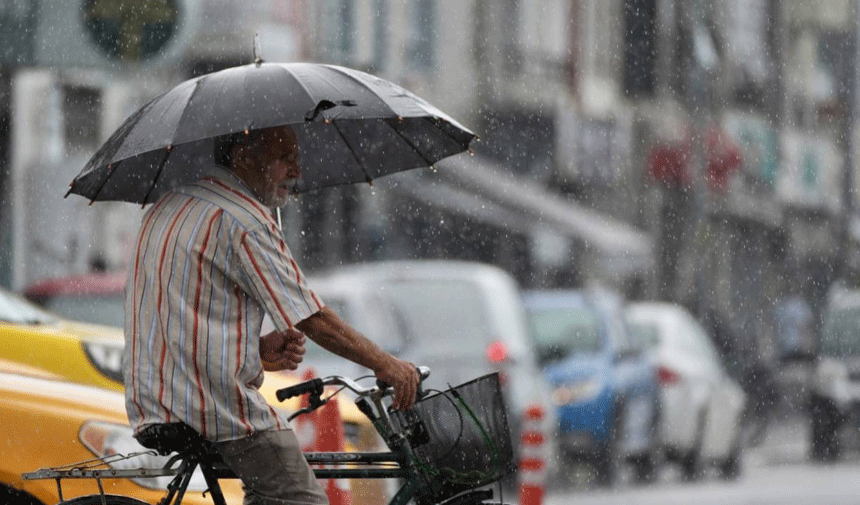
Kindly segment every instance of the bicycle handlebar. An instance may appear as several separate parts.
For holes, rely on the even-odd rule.
[[[307,393],[313,393],[320,396],[323,392],[325,383],[324,383],[323,379],[315,378],[308,381],[297,384],[293,386],[287,387],[276,391],[276,397],[279,402],[283,402],[287,399]]]
[[[359,396],[368,396],[376,393],[391,394],[394,390],[380,381],[376,386],[368,387],[361,386],[353,380],[342,376],[334,375],[324,378],[316,378],[305,381],[295,385],[280,389],[276,391],[276,397],[278,401],[282,402],[287,399],[307,393],[311,393],[317,396],[321,395],[325,386],[329,385],[342,386],[349,389]],[[425,366],[420,366],[415,368],[419,375],[419,383],[427,378],[430,374],[430,369]]]

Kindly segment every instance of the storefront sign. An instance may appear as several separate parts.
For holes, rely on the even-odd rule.
[[[777,132],[768,121],[760,116],[729,113],[723,118],[723,129],[740,149],[743,162],[742,170],[749,176],[751,182],[755,183],[760,189],[768,190],[774,187],[779,167],[779,142]]]
[[[782,157],[783,162],[777,180],[776,189],[779,200],[787,204],[816,209],[823,209],[838,212],[842,206],[841,182],[842,178],[842,157],[834,142],[801,132],[790,130],[786,130],[781,137]]]

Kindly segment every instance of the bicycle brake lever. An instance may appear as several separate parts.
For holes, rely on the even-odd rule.
[[[301,415],[307,414],[312,412],[320,407],[324,405],[328,402],[329,398],[322,399],[318,396],[312,395],[309,398],[309,406],[301,409],[289,416],[288,421],[291,421],[297,417]]]

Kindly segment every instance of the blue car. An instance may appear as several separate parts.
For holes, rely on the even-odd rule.
[[[566,460],[589,461],[595,466],[597,483],[612,486],[622,464],[631,463],[638,481],[649,481],[655,476],[658,451],[659,393],[655,368],[638,337],[628,326],[623,311],[624,299],[615,292],[603,289],[528,291],[524,293],[524,302],[528,315],[533,340],[543,372],[552,388],[552,401],[556,409],[559,423],[559,448]]]

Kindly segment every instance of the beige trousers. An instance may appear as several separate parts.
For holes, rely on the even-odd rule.
[[[326,495],[301,452],[299,444],[293,431],[286,430],[258,432],[246,438],[217,443],[215,444],[226,463],[242,481],[245,494],[244,505],[320,505],[329,503]]]

